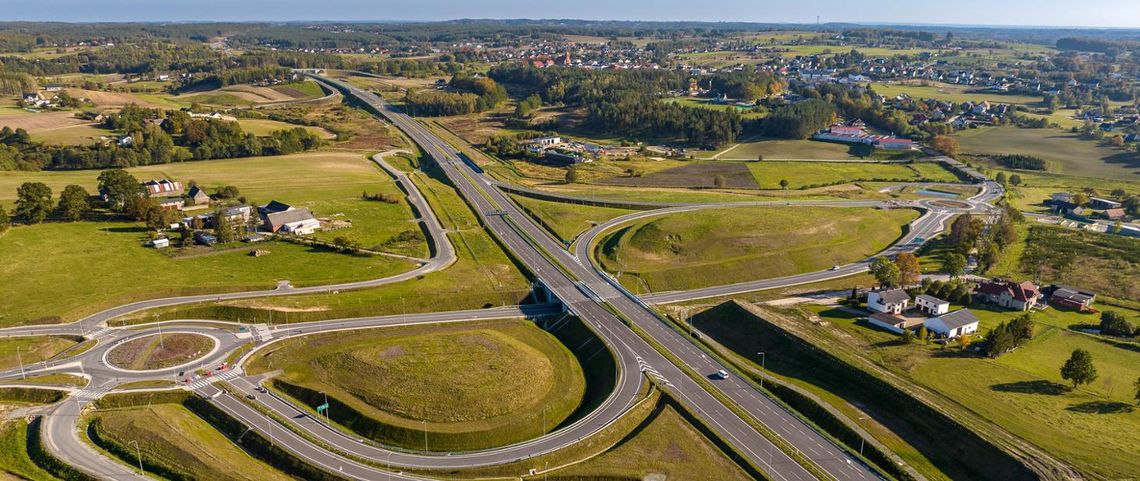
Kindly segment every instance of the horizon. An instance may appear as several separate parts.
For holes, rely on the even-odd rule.
[[[295,1],[248,0],[241,2],[222,0],[203,0],[189,4],[156,3],[145,0],[58,0],[49,8],[37,9],[15,8],[6,22],[120,23],[289,23],[308,22],[331,23],[377,23],[440,22],[464,20],[487,20],[667,22],[739,23],[816,26],[834,24],[968,28],[1117,29],[1138,30],[1140,24],[1140,3],[1122,5],[1111,0],[1088,0],[1075,9],[1071,3],[1057,0],[1013,0],[997,3],[980,0],[912,3],[895,0],[874,0],[857,5],[839,0],[819,0],[811,5],[804,6],[765,1],[733,0],[704,1],[698,10],[683,0],[642,0],[608,3],[597,0],[584,0],[573,5],[565,4],[542,5],[523,0],[502,0],[491,2],[460,2],[456,0],[398,0],[379,6],[367,0],[327,0],[316,13],[310,3]],[[25,3],[11,0],[0,0],[0,5],[14,7]],[[998,18],[1008,21],[999,23],[990,20]]]

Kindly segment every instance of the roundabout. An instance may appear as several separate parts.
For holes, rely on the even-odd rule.
[[[103,362],[109,367],[120,370],[138,372],[165,370],[192,365],[196,362],[213,354],[220,348],[221,342],[213,336],[197,333],[175,331],[162,334],[150,333],[121,341],[103,353]]]

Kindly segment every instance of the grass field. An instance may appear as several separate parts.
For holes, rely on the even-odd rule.
[[[968,129],[955,135],[959,141],[962,152],[973,154],[1022,154],[1035,156],[1046,160],[1049,172],[1077,176],[1116,180],[1140,181],[1140,165],[1123,151],[1109,147],[1102,147],[1095,141],[1079,140],[1075,134],[1053,129],[1025,129],[1013,127]]]
[[[0,421],[0,480],[7,481],[27,480],[32,481],[57,481],[55,477],[35,464],[29,456],[27,450],[28,422],[24,419]]]
[[[277,280],[288,279],[301,286],[382,277],[411,267],[409,263],[389,258],[352,256],[283,243],[264,246],[273,254],[264,258],[248,257],[246,247],[233,250],[201,249],[210,254],[173,257],[142,246],[145,234],[140,224],[120,222],[76,222],[14,227],[0,239],[0,279],[24,279],[12,291],[15,300],[7,305],[5,323],[11,325],[54,316],[67,319],[132,300],[163,295],[272,287]],[[352,227],[318,234],[318,238],[347,237],[369,247],[387,248],[388,241],[403,231],[416,229],[405,201],[394,204],[361,200],[361,191],[403,197],[392,181],[358,153],[323,153],[172,164],[131,169],[141,179],[166,177],[184,182],[195,180],[209,191],[226,184],[236,185],[251,203],[263,203],[272,199],[311,208],[318,217],[352,221]],[[94,193],[97,171],[70,172],[0,172],[0,200],[11,200],[20,181],[44,181],[58,193],[66,184],[78,183]],[[427,243],[401,245],[394,250],[402,254],[427,256]],[[45,294],[53,296],[51,303],[39,302]],[[102,279],[98,282],[76,282],[76,279]]]
[[[957,103],[989,101],[991,103],[1016,104],[1016,105],[1035,106],[1041,104],[1043,99],[1035,96],[1017,95],[1011,95],[989,92],[968,92],[973,86],[931,82],[926,85],[919,84],[879,83],[872,83],[871,88],[877,93],[885,97],[892,98],[901,94],[905,94],[916,99],[932,99]]]
[[[857,156],[850,155],[850,146],[838,143],[807,140],[759,140],[739,143],[717,152],[699,152],[694,155],[699,158],[711,158],[716,155],[718,160],[734,160],[755,161],[762,155],[765,160],[799,159],[818,160],[858,160]]]
[[[742,281],[776,277],[825,269],[837,264],[844,264],[876,254],[903,234],[902,226],[917,218],[917,213],[910,210],[889,211],[866,209],[812,207],[782,208],[752,207],[680,213],[638,221],[614,231],[600,241],[596,253],[604,268],[611,273],[623,272],[622,281],[633,289],[659,291],[696,288]]]
[[[1132,384],[1140,375],[1140,353],[1135,345],[1065,330],[1070,325],[1096,323],[1097,316],[1050,309],[1033,315],[1036,331],[1034,339],[1013,352],[992,360],[962,353],[956,349],[941,349],[934,345],[903,345],[894,341],[896,336],[822,307],[811,309],[845,334],[832,336],[875,362],[935,390],[989,420],[1085,470],[1096,472],[1111,479],[1127,479],[1127,474],[1140,468],[1140,463],[1126,454],[1140,447],[1140,421],[1133,411]],[[1071,391],[1059,375],[1059,368],[1076,348],[1088,349],[1100,376],[1093,384]],[[984,332],[1021,313],[995,310],[982,306],[970,306],[981,321],[980,331]],[[1138,313],[1114,307],[1100,307],[1120,311],[1133,318]]]
[[[0,369],[7,369],[18,367],[21,359],[25,366],[29,366],[35,363],[49,359],[63,351],[79,344],[78,339],[56,336],[30,336],[28,337],[16,337],[0,340]],[[0,314],[0,322],[4,321],[5,315]]]
[[[122,459],[124,463],[137,465],[132,441],[137,441],[145,465],[149,465],[152,472],[158,467],[194,479],[229,481],[287,481],[293,478],[252,457],[203,420],[178,404],[156,404],[148,406],[101,411],[94,415],[99,435],[133,456]]]
[[[316,135],[326,139],[332,139],[336,135],[320,127],[306,126],[301,126],[278,121],[263,119],[238,119],[237,121],[241,126],[244,132],[251,133],[258,136],[267,136],[278,130],[286,130],[301,127]]]
[[[728,110],[735,111],[740,114],[742,118],[749,119],[758,119],[767,116],[763,113],[754,111],[749,108],[739,106],[732,104],[719,104],[706,99],[690,97],[676,97],[663,100],[664,102],[671,103],[675,103],[685,107],[723,111]]]
[[[557,339],[526,321],[490,321],[473,323],[415,326],[357,331],[346,337],[341,333],[316,335],[287,341],[257,355],[246,365],[249,372],[258,373],[278,369],[285,370],[278,380],[313,391],[325,392],[336,403],[330,410],[330,418],[348,426],[355,426],[353,416],[365,416],[391,428],[377,432],[359,432],[376,440],[409,448],[422,448],[421,430],[426,429],[437,450],[481,449],[518,442],[554,428],[575,411],[585,395],[585,378],[576,358]],[[352,409],[354,414],[337,411],[342,405]],[[377,434],[393,431],[404,432],[385,436]],[[361,384],[361,378],[375,381]]]
[[[629,210],[603,207],[590,206],[540,200],[516,195],[510,196],[529,213],[540,220],[543,225],[561,240],[568,243],[572,241],[580,234],[597,224],[634,211]]]
[[[549,473],[549,479],[564,481],[588,479],[641,480],[655,479],[704,480],[748,480],[752,478],[717,448],[699,431],[690,424],[671,406],[665,405],[631,435],[606,453],[576,465]]]
[[[108,354],[108,362],[116,367],[132,370],[149,370],[160,369],[185,364],[208,354],[215,344],[214,340],[202,335],[176,332],[160,336],[154,335],[135,339],[115,346]]]
[[[811,186],[819,186],[860,181],[890,181],[911,182],[922,181],[945,182],[959,182],[958,178],[939,164],[931,163],[918,163],[908,164],[793,162],[752,162],[747,164],[762,189],[780,189],[780,180],[787,180],[791,189],[796,189]]]

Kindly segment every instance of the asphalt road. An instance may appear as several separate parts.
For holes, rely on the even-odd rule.
[[[663,387],[685,404],[715,432],[774,479],[789,480],[815,479],[811,474],[705,389],[633,331],[607,308],[611,307],[700,375],[709,375],[727,367],[708,357],[682,335],[667,325],[646,305],[573,257],[484,177],[461,159],[459,153],[410,117],[391,110],[379,97],[346,84],[324,79],[364,102],[410,136],[433,158],[490,230],[572,311],[594,328],[612,347],[624,372],[631,372],[630,357],[636,358],[641,367],[647,366],[655,372]],[[781,436],[815,464],[837,479],[879,479],[873,471],[746,382],[732,376],[725,380],[711,381],[720,396],[724,396]],[[621,381],[615,393],[624,392],[629,381]],[[552,256],[559,264],[554,264],[546,255]]]

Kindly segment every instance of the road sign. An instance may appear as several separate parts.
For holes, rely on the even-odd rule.
[[[323,412],[329,408],[329,407],[328,403],[324,403],[316,407],[316,411],[319,413]]]

